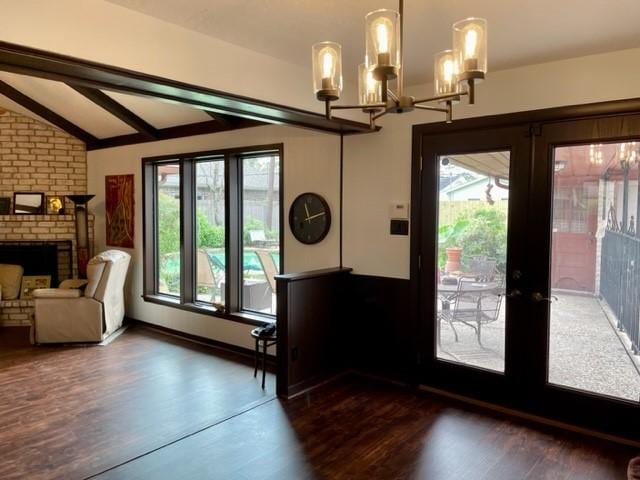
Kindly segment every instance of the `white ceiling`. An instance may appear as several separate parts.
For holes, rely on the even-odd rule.
[[[640,0],[405,0],[406,50],[405,54],[406,76],[410,85],[431,81],[433,53],[451,46],[450,25],[456,20],[469,16],[482,16],[489,20],[489,68],[493,70],[640,46]],[[379,8],[397,8],[396,0],[182,0],[105,0],[110,2],[252,50],[308,67],[310,63],[310,47],[314,42],[332,39],[343,45],[346,82],[355,82],[355,72],[364,52],[364,16],[368,11]],[[104,138],[135,132],[132,128],[62,83],[0,72],[0,79],[99,138]],[[111,97],[157,128],[211,120],[207,114],[189,106],[163,102],[153,99],[106,92]],[[0,94],[0,106],[29,115],[35,115]]]
[[[450,26],[454,21],[471,16],[487,18],[489,23],[489,68],[496,70],[640,46],[640,0],[405,0],[405,75],[409,85],[430,82],[432,74],[433,53],[450,47],[451,39]],[[302,65],[310,65],[310,46],[317,41],[333,40],[343,44],[345,80],[355,82],[355,70],[364,56],[364,14],[379,8],[397,8],[397,1],[391,0],[190,0],[186,1],[164,0],[106,0],[113,3],[255,51]]]
[[[54,81],[4,72],[0,72],[0,79],[34,100],[86,131],[101,139],[121,135],[136,133],[135,130],[105,110],[63,83]],[[125,107],[158,129],[187,124],[212,120],[210,116],[200,110],[186,105],[162,101],[155,99],[109,92],[104,92]],[[19,113],[42,120],[41,118],[0,94],[0,106]]]

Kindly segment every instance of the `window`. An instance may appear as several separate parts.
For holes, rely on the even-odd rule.
[[[275,276],[282,270],[281,239],[281,168],[282,146],[278,145],[144,159],[143,163],[144,183],[145,241],[144,296],[146,300],[250,322],[257,320],[255,316],[274,316],[276,311]]]
[[[179,297],[181,292],[181,259],[179,254],[180,250],[181,221],[180,216],[180,166],[176,162],[166,164],[159,164],[155,167],[156,185],[156,202],[155,207],[159,233],[156,237],[157,261],[159,268],[159,273],[157,277],[157,292],[164,294]]]
[[[276,154],[242,157],[242,171],[243,253],[244,263],[242,271],[242,305],[245,310],[275,314],[275,297],[270,292],[275,290],[275,281],[273,277],[277,272],[280,254],[278,233],[280,229],[279,222],[279,162]]]

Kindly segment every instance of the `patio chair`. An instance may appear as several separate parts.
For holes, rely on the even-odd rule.
[[[198,287],[204,287],[211,291],[211,302],[216,303],[216,292],[220,290],[220,286],[221,280],[216,278],[215,270],[210,257],[205,249],[198,249],[197,254],[197,283]]]
[[[255,252],[259,260],[266,278],[271,289],[272,293],[276,294],[276,282],[275,277],[278,273],[278,268],[275,263],[272,256],[270,251],[266,250],[256,250]]]
[[[477,335],[478,343],[482,346],[481,334],[483,325],[497,321],[498,319],[504,296],[504,287],[499,286],[486,293],[483,293],[480,299],[480,312],[476,319]]]
[[[455,297],[451,299],[452,306],[447,309],[443,308],[438,314],[438,319],[439,323],[443,321],[447,322],[454,332],[456,342],[460,341],[454,324],[457,322],[464,324],[474,329],[479,344],[482,346],[482,341],[481,337],[482,329],[482,325],[496,321],[498,318],[503,296],[503,286],[496,286],[488,290],[474,288],[475,280],[461,278],[458,284],[458,288]],[[440,323],[438,326],[438,340],[440,343]]]
[[[469,268],[471,273],[476,279],[476,281],[487,282],[493,281],[497,273],[497,260],[494,258],[483,256],[475,256],[471,258]]]
[[[448,299],[448,305],[438,313],[438,318],[439,322],[446,321],[454,332],[455,342],[459,341],[458,333],[453,322],[462,322],[467,324],[477,331],[476,327],[467,322],[474,322],[479,308],[480,298],[480,294],[468,288],[476,280],[464,278],[460,278],[458,282],[456,294]],[[438,340],[440,343],[440,329],[438,332]]]

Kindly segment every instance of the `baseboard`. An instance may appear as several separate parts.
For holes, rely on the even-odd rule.
[[[289,388],[287,394],[279,397],[287,400],[291,400],[301,395],[306,394],[323,386],[334,382],[352,373],[349,369],[344,371],[338,372],[328,376],[324,376],[321,378],[315,377],[306,381],[300,382]]]
[[[207,346],[215,349],[239,355],[253,360],[255,357],[255,352],[251,349],[204,337],[188,333],[136,319],[127,316],[126,323],[132,325],[137,325],[164,334]],[[276,359],[275,355],[267,354],[267,365],[274,368],[276,364]]]
[[[629,446],[640,447],[640,442],[630,439],[609,434],[563,422],[554,420],[541,416],[483,401],[425,385],[419,385],[418,390],[478,407],[533,422],[592,437]]]

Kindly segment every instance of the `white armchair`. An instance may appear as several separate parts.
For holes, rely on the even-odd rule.
[[[122,324],[124,316],[124,286],[131,255],[118,250],[108,250],[92,258],[87,265],[87,281],[68,280],[61,283],[60,288],[34,290],[32,294],[35,300],[34,338],[36,343],[100,342],[119,328]],[[79,289],[85,283],[84,292]]]

